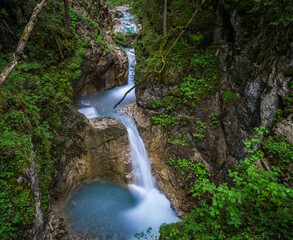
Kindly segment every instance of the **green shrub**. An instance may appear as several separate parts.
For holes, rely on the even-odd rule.
[[[173,240],[178,239],[182,240],[205,239],[283,239],[293,239],[293,234],[291,230],[293,226],[293,189],[286,187],[280,182],[278,172],[273,167],[272,171],[268,171],[261,169],[256,165],[256,161],[265,155],[259,150],[255,150],[255,144],[260,142],[265,131],[263,127],[261,128],[256,129],[256,135],[246,142],[247,150],[251,155],[240,162],[233,171],[229,169],[229,176],[234,183],[230,186],[226,183],[221,184],[217,186],[208,179],[207,169],[201,164],[196,165],[185,159],[178,162],[171,158],[169,159],[169,163],[177,169],[182,176],[187,176],[188,179],[194,179],[194,183],[191,188],[191,192],[194,197],[198,199],[198,205],[193,209],[191,213],[185,216],[181,222],[162,225],[160,231],[162,240]]]

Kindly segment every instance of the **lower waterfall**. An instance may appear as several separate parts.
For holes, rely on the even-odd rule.
[[[179,220],[171,208],[169,200],[162,194],[158,190],[155,186],[147,153],[143,141],[138,132],[135,122],[129,115],[121,114],[112,107],[124,96],[125,92],[134,85],[134,74],[135,58],[134,49],[125,49],[129,60],[129,66],[128,83],[102,93],[94,93],[81,98],[77,104],[78,111],[84,114],[87,118],[91,119],[105,116],[114,118],[122,122],[125,126],[127,130],[131,153],[131,159],[133,168],[134,184],[125,186],[121,184],[101,181],[94,181],[86,184],[75,193],[67,203],[66,210],[72,229],[79,234],[95,239],[110,239],[125,240],[136,239],[134,235],[150,228],[152,229],[151,234],[156,235],[161,224],[175,222]],[[136,101],[135,90],[129,93],[120,106],[121,107]]]

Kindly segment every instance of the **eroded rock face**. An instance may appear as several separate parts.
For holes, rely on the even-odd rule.
[[[108,52],[103,51],[101,47],[95,45],[86,56],[84,60],[82,74],[80,80],[75,84],[74,89],[76,98],[87,95],[94,92],[107,90],[117,86],[124,85],[127,81],[127,76],[128,62],[126,54],[122,49],[116,48],[112,49]]]
[[[55,199],[55,204],[58,208],[84,183],[94,179],[105,179],[125,183],[129,183],[131,180],[131,170],[130,153],[127,133],[123,124],[112,118],[107,117],[91,120],[84,119],[87,123],[87,125],[79,136],[83,135],[83,144],[78,154],[69,156],[64,155],[61,162],[64,162],[63,167],[54,187],[54,191],[53,195]]]
[[[168,159],[171,157],[175,159],[181,158],[181,159],[185,158],[195,162],[195,163],[200,162],[206,166],[211,171],[215,169],[217,165],[222,166],[227,156],[226,150],[226,146],[223,133],[218,128],[207,132],[206,139],[196,148],[194,143],[189,146],[179,146],[168,143],[168,138],[167,131],[159,126],[154,126],[151,122],[152,117],[157,115],[156,111],[147,110],[135,104],[133,104],[123,108],[121,111],[131,115],[135,120],[146,147],[150,161],[154,178],[158,187],[170,200],[173,206],[179,215],[179,216],[183,216],[191,210],[194,205],[195,199],[191,197],[190,190],[190,185],[176,172],[174,167],[167,163]],[[168,129],[172,134],[179,130],[184,132],[190,138],[191,133],[189,128],[181,129],[174,127],[173,130]],[[181,121],[186,121],[191,118],[188,116],[181,116]],[[220,148],[218,152],[214,147],[215,143]],[[213,162],[208,159],[213,159],[216,163]],[[213,134],[215,130],[218,134]]]
[[[212,175],[212,180],[218,183],[231,181],[226,170],[233,168],[238,161],[246,157],[244,141],[254,134],[254,128],[263,125],[270,131],[276,110],[282,106],[282,99],[288,94],[290,78],[286,76],[280,71],[275,69],[285,69],[292,57],[279,57],[284,60],[277,63],[270,73],[266,74],[262,73],[252,74],[253,69],[255,68],[251,46],[246,46],[239,50],[237,45],[241,45],[241,33],[236,37],[240,40],[235,44],[222,43],[216,52],[220,65],[222,76],[216,89],[216,93],[204,97],[193,107],[180,106],[180,110],[172,113],[182,123],[189,119],[193,121],[200,120],[208,124],[204,139],[199,142],[192,137],[192,130],[188,124],[181,124],[181,126],[173,126],[163,131],[159,126],[153,126],[150,122],[151,117],[159,114],[166,113],[164,109],[159,107],[153,109],[152,104],[154,100],[163,100],[176,86],[163,86],[154,84],[142,87],[138,85],[136,89],[138,108],[138,112],[143,112],[145,119],[149,119],[145,124],[137,112],[134,117],[141,128],[143,137],[152,162],[153,171],[161,189],[166,189],[167,194],[175,205],[181,212],[187,211],[193,200],[190,196],[189,186],[181,180],[175,169],[165,163],[171,157],[175,159],[185,158],[195,162],[201,162],[206,166]],[[190,145],[189,147],[178,144],[169,144],[168,139],[173,135],[185,135]],[[218,125],[214,129],[209,126],[209,115],[213,113],[218,113]],[[285,131],[290,132],[291,127],[289,123],[284,123],[275,130],[284,136]],[[268,161],[264,160],[260,163],[265,170],[270,168]],[[225,99],[225,91],[232,95],[231,99]]]
[[[77,30],[87,37],[91,45],[91,49],[85,55],[80,79],[74,83],[74,97],[77,98],[99,91],[104,91],[124,84],[127,82],[128,66],[128,60],[125,51],[111,43],[112,39],[107,33],[109,29],[111,29],[111,22],[112,17],[108,10],[107,2],[103,0],[94,0],[90,8],[85,4],[83,2],[77,1],[72,4],[73,8],[79,12],[84,14],[99,22],[104,29],[97,29],[97,31],[101,31],[100,34],[104,35],[102,42],[97,42],[92,36],[92,31],[83,25],[79,25]]]

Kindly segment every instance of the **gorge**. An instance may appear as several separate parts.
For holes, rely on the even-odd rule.
[[[193,1],[187,0],[141,0],[137,1],[119,0],[69,0],[69,9],[66,13],[66,1],[49,0],[40,15],[18,65],[0,87],[0,190],[0,239],[84,240],[93,239],[158,239],[162,240],[225,239],[292,239],[293,160],[292,87],[293,52],[292,35],[292,5],[290,1],[262,0]],[[31,14],[39,2],[35,0],[5,0],[0,3],[0,70],[2,72],[12,59],[15,47]],[[64,24],[68,14],[70,18],[70,36]],[[117,107],[113,108],[129,89],[133,89]]]
[[[154,235],[158,234],[159,226],[163,223],[167,223],[179,221],[171,209],[169,201],[156,189],[154,185],[147,153],[134,121],[128,116],[124,114],[118,113],[114,106],[134,84],[135,58],[134,49],[125,49],[128,57],[129,68],[128,73],[128,80],[127,84],[101,93],[96,93],[82,97],[77,103],[78,111],[84,114],[87,118],[92,119],[100,117],[110,117],[119,120],[127,129],[132,166],[132,170],[127,175],[132,174],[131,180],[132,184],[127,186],[123,186],[108,182],[92,182],[83,187],[75,193],[69,202],[67,208],[69,219],[74,230],[86,236],[90,235],[91,237],[95,238],[99,237],[107,239],[135,239],[134,235],[145,231],[150,227]],[[133,20],[129,12],[129,8],[117,8],[123,14],[121,30],[127,32],[136,33],[136,25],[131,23]],[[123,101],[119,107],[135,102],[135,93],[133,90]],[[94,193],[96,197],[91,197]],[[90,211],[92,216],[88,215]]]

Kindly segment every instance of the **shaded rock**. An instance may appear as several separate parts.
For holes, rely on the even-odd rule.
[[[241,27],[240,21],[240,17],[237,11],[235,10],[234,9],[230,17],[230,22],[234,30],[235,38],[235,43],[238,48],[240,48],[243,42],[243,31]]]
[[[256,80],[252,82],[248,82],[245,88],[244,95],[246,99],[247,103],[247,105],[252,114],[254,114],[259,106],[258,107],[260,97],[262,92],[262,86],[261,82],[259,78],[256,79]]]
[[[276,135],[279,135],[284,137],[289,141],[287,142],[293,143],[293,122],[291,121],[284,120],[278,123],[277,123],[273,130]]]
[[[83,131],[82,137],[84,142],[77,155],[65,156],[61,161],[63,164],[63,168],[57,180],[52,193],[55,199],[55,207],[59,208],[82,184],[91,180],[100,178],[125,183],[129,183],[132,177],[131,172],[130,150],[129,149],[128,138],[126,130],[123,124],[116,120],[111,118],[98,118],[100,119],[86,120],[87,124]],[[71,143],[74,147],[75,142]]]
[[[121,11],[117,11],[115,14],[116,19],[117,18],[121,18],[125,16],[124,15]]]
[[[73,87],[74,93],[74,97],[77,98],[87,95],[94,92],[107,90],[117,86],[123,85],[127,82],[128,68],[128,61],[126,53],[118,47],[113,45],[111,37],[106,33],[111,29],[112,19],[112,14],[109,13],[107,1],[103,0],[93,0],[92,4],[87,4],[82,1],[74,1],[72,7],[77,11],[97,21],[101,27],[98,31],[104,36],[102,40],[103,42],[98,43],[92,36],[92,30],[88,29],[86,25],[78,25],[78,31],[89,39],[91,47],[84,57],[82,71],[80,79],[75,80]]]
[[[107,90],[117,86],[123,85],[127,82],[128,66],[128,62],[126,53],[122,50],[118,48],[113,49],[109,52],[105,52],[98,46],[96,46],[85,56],[81,78],[79,80],[74,86],[75,97],[77,98],[94,92]]]
[[[269,77],[267,84],[266,90],[263,93],[260,100],[260,109],[261,125],[265,125],[267,128],[271,128],[274,115],[278,108],[280,108],[282,103],[282,98],[286,96],[286,95],[289,91],[289,82],[290,78],[288,78],[284,77],[282,73],[276,74],[272,73]]]

